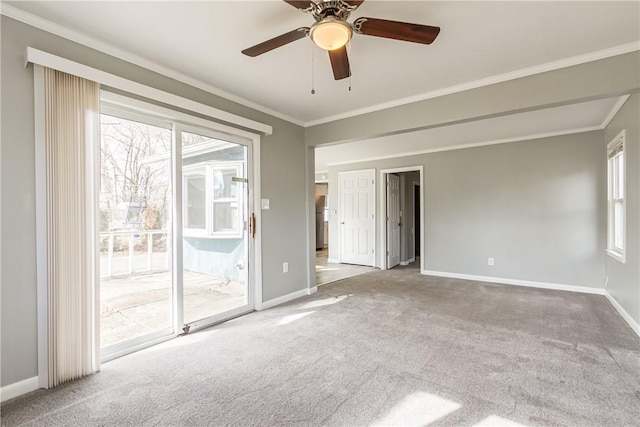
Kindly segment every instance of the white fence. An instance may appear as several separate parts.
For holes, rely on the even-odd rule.
[[[170,243],[168,240],[168,231],[164,230],[128,230],[124,231],[101,232],[100,235],[101,246],[106,238],[107,245],[107,255],[103,256],[101,247],[100,265],[101,277],[112,277],[144,272],[168,270],[170,261]],[[128,249],[127,256],[120,256],[114,255],[115,243],[117,238],[123,240],[128,243]],[[136,239],[141,239],[146,235],[146,253],[140,253],[136,254],[135,249],[136,243]],[[154,252],[154,240],[157,241],[161,236],[165,236],[164,250]]]

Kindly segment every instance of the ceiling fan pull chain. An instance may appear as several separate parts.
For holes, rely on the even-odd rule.
[[[311,42],[310,44],[311,52],[311,94],[315,96],[315,84],[314,71],[315,67],[314,58],[314,46]]]
[[[352,89],[351,84],[352,80],[351,65],[349,65],[349,85],[348,89],[350,93]],[[349,39],[348,44],[348,52],[350,58],[353,59],[351,45],[351,39]]]

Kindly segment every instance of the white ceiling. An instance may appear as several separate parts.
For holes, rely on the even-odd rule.
[[[404,156],[420,153],[448,150],[456,148],[509,142],[539,137],[602,129],[623,104],[627,97],[617,97],[522,113],[420,131],[324,147],[315,148],[315,171],[327,171],[329,165]]]
[[[352,43],[353,91],[347,92],[348,81],[333,81],[327,54],[315,48],[315,95],[311,95],[311,40],[304,39],[255,58],[245,57],[240,50],[298,27],[311,25],[313,18],[278,0],[253,2],[236,0],[193,2],[3,2],[13,8],[10,16],[23,11],[44,19],[39,21],[40,26],[131,61],[155,68],[160,65],[163,72],[236,99],[243,99],[301,123],[311,123],[408,98],[445,90],[452,87],[573,57],[638,42],[640,35],[639,2],[587,1],[486,2],[382,1],[368,0],[352,15],[351,20],[361,16],[375,17],[440,26],[442,30],[437,40],[429,46],[356,35]],[[20,13],[21,19],[33,21],[33,17]]]

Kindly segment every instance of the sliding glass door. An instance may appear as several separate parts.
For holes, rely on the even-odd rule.
[[[99,207],[100,265],[100,325],[101,347],[111,353],[117,353],[127,346],[121,344],[145,336],[171,333],[173,323],[172,300],[173,287],[170,257],[171,241],[171,150],[172,132],[170,124],[139,117],[133,120],[104,107],[101,119],[101,155]]]
[[[204,327],[250,311],[252,307],[250,287],[250,255],[252,242],[250,236],[250,145],[243,138],[204,127],[185,124],[169,117],[140,112],[121,104],[103,103],[101,119],[100,253],[101,346],[103,361],[148,345],[152,342]]]
[[[182,249],[184,324],[191,328],[210,323],[230,312],[234,312],[248,306],[248,250],[249,244],[248,221],[248,188],[247,169],[248,151],[246,146],[221,139],[214,134],[201,129],[193,132],[181,131],[182,156],[183,210]]]

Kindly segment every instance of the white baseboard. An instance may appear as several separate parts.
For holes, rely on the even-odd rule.
[[[29,378],[0,388],[0,402],[3,402],[36,390],[40,388],[39,385],[39,380],[38,376]]]
[[[414,262],[415,262],[415,257],[412,258],[406,261],[402,261],[401,260],[400,265],[405,266],[410,264]]]
[[[308,288],[297,291],[263,302],[260,308],[262,310],[270,308],[290,301],[304,296],[311,295],[317,292],[317,285],[312,288]]]
[[[340,263],[339,260],[331,258],[328,258],[327,261],[327,263],[338,264]]]
[[[634,332],[640,337],[640,326],[628,313],[611,294],[606,290],[604,295],[605,295],[608,300],[611,304],[621,316],[629,325]]]
[[[424,275],[428,275],[442,277],[462,279],[503,284],[548,289],[592,294],[605,295],[606,291],[602,288],[549,283],[545,282],[527,281],[523,280],[503,278],[482,276],[444,272],[428,270],[423,270],[420,272]]]

